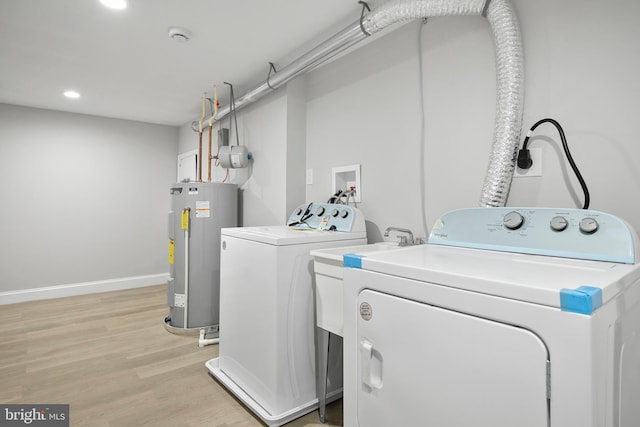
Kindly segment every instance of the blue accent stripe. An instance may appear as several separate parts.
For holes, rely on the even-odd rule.
[[[347,268],[356,268],[361,269],[362,267],[362,260],[363,256],[362,255],[352,254],[344,254],[343,257],[343,266]]]
[[[560,306],[562,311],[591,315],[594,311],[602,305],[602,292],[600,288],[586,286],[582,286],[575,289],[560,289]]]

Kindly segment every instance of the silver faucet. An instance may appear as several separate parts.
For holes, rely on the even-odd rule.
[[[384,237],[389,237],[390,231],[395,231],[399,233],[404,233],[409,236],[402,235],[398,236],[399,238],[399,245],[402,246],[410,245],[414,244],[414,239],[413,234],[411,230],[402,228],[394,227],[388,227],[384,233]]]

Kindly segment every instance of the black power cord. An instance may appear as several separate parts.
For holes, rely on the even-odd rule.
[[[518,151],[517,164],[520,169],[528,169],[532,166],[533,162],[531,158],[530,152],[527,147],[532,132],[541,124],[547,122],[553,124],[556,128],[560,135],[564,151],[568,161],[580,184],[584,194],[584,202],[583,209],[588,209],[590,202],[590,196],[587,186],[570,153],[564,132],[560,124],[552,118],[545,118],[537,122],[531,127],[524,140],[522,148]]]
[[[306,220],[310,218],[313,214],[311,211],[310,213],[313,202],[312,202],[307,205],[307,206],[304,212],[301,213],[300,219],[294,222],[287,224],[289,227],[297,225],[301,225],[303,224],[307,225]]]
[[[229,103],[230,111],[230,119],[229,126],[231,129],[232,121],[235,122],[235,126],[236,142],[237,146],[239,146],[239,137],[237,121],[237,113],[235,101],[235,97],[232,83],[224,82],[224,84],[230,86],[230,105]]]

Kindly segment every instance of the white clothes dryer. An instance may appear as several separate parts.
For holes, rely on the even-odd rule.
[[[269,426],[281,425],[312,411],[318,407],[315,376],[315,335],[313,269],[311,250],[363,244],[367,241],[364,217],[358,209],[346,205],[312,203],[296,208],[285,225],[258,227],[225,228],[221,232],[220,331],[219,357],[205,363],[211,374]],[[334,370],[341,376],[341,357],[336,357],[340,366]]]
[[[344,255],[344,294],[344,426],[368,427],[385,426],[492,427],[637,427],[640,417],[640,270],[637,233],[623,221],[611,215],[589,210],[532,208],[478,208],[450,212],[439,219],[433,229],[428,244],[359,256]]]

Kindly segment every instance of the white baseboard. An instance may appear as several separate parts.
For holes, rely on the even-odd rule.
[[[169,276],[168,273],[157,274],[131,277],[72,284],[35,288],[23,290],[0,292],[0,305],[12,304],[22,302],[57,298],[80,295],[136,288],[166,283]]]

